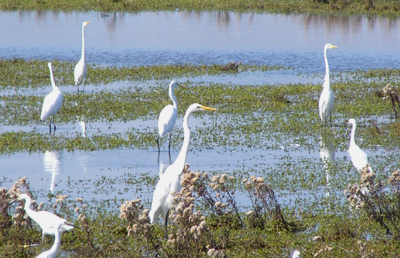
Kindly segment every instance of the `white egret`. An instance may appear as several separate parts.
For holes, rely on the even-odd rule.
[[[364,167],[368,164],[368,160],[367,155],[364,151],[357,146],[354,139],[355,137],[356,123],[355,119],[351,118],[353,119],[349,119],[348,124],[352,124],[351,136],[350,139],[348,152],[350,156],[352,162],[355,168],[360,172],[362,171]],[[371,173],[373,171],[372,170],[370,166],[368,168]]]
[[[53,244],[51,248],[37,256],[36,258],[54,258],[56,257],[60,247],[61,241],[61,229],[64,223],[60,222],[59,221],[56,225],[55,223],[55,239]]]
[[[28,216],[39,225],[42,229],[42,243],[44,242],[44,238],[45,234],[56,235],[60,231],[62,233],[70,230],[74,228],[74,226],[67,224],[66,220],[61,218],[54,214],[47,211],[35,211],[30,208],[32,201],[31,197],[26,194],[20,194],[17,200],[25,200],[25,204],[24,208]],[[61,225],[59,230],[57,228],[60,223]]]
[[[83,22],[82,25],[82,47],[81,58],[75,67],[74,71],[74,75],[75,85],[77,85],[77,92],[79,92],[79,84],[83,83],[82,90],[83,92],[84,90],[84,85],[86,77],[87,71],[85,60],[85,47],[84,32],[85,26],[86,26],[90,23],[88,22]]]
[[[322,121],[325,122],[325,126],[326,126],[328,119],[328,115],[329,117],[330,125],[332,125],[331,116],[332,111],[334,106],[335,97],[333,92],[330,86],[329,66],[326,53],[327,49],[337,48],[337,46],[334,46],[330,44],[326,44],[324,48],[324,56],[325,62],[326,74],[324,78],[323,89],[320,96],[319,101],[319,115]]]
[[[168,149],[170,153],[171,139],[171,137],[172,131],[176,121],[178,105],[177,100],[174,94],[174,89],[178,86],[184,89],[186,88],[175,81],[172,81],[169,86],[169,96],[173,103],[173,105],[168,105],[164,107],[160,113],[158,122],[159,136],[157,139],[158,151],[160,151],[159,140],[161,136],[162,138],[165,134],[169,133],[169,144]]]
[[[56,129],[56,125],[54,123],[54,117],[61,107],[63,102],[63,97],[62,93],[59,89],[55,84],[54,78],[53,76],[52,65],[49,61],[48,66],[50,71],[50,75],[51,83],[53,90],[45,97],[42,108],[41,115],[41,120],[43,120],[50,116],[49,130],[51,134],[51,125],[53,122],[54,129],[54,133]]]
[[[196,103],[191,105],[190,105],[186,112],[183,120],[184,136],[184,140],[179,154],[177,158],[173,164],[167,168],[163,174],[160,174],[160,178],[154,191],[151,209],[149,215],[152,224],[157,220],[157,219],[161,212],[165,212],[165,236],[167,239],[167,228],[168,216],[170,207],[173,202],[173,192],[180,192],[180,176],[184,168],[188,151],[190,139],[190,129],[188,125],[188,121],[191,114],[196,111],[202,111],[206,110],[215,111],[218,109],[207,107]]]

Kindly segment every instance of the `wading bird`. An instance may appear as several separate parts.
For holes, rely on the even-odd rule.
[[[180,176],[184,168],[188,151],[190,140],[190,129],[188,125],[188,121],[191,114],[196,111],[202,111],[206,110],[215,111],[218,109],[207,107],[196,103],[191,105],[190,105],[186,112],[183,120],[184,136],[184,140],[179,154],[177,158],[173,164],[167,168],[165,172],[161,174],[155,190],[153,196],[152,204],[149,216],[152,224],[156,221],[161,212],[165,212],[165,218],[164,222],[165,228],[165,238],[168,238],[167,231],[167,226],[169,211],[170,207],[173,202],[173,193],[180,191]]]
[[[74,75],[75,85],[77,85],[77,92],[79,92],[79,84],[83,83],[82,90],[83,91],[84,91],[84,87],[87,71],[85,60],[85,45],[84,32],[85,26],[86,26],[90,23],[88,22],[83,22],[82,25],[82,47],[81,58],[75,67],[74,71]]]
[[[160,137],[162,137],[168,133],[169,133],[169,142],[168,149],[170,154],[171,139],[172,131],[176,121],[178,105],[177,100],[174,94],[174,89],[178,86],[184,89],[186,88],[179,84],[175,81],[172,81],[169,86],[169,96],[173,103],[173,105],[168,105],[164,107],[160,113],[158,123],[159,135],[157,139],[158,152],[159,151],[160,153],[160,147],[159,143]]]
[[[59,222],[55,225],[55,237],[54,242],[51,248],[37,256],[36,258],[55,258],[57,255],[58,251],[60,247],[61,241],[61,228],[63,225],[63,223]]]
[[[368,162],[367,154],[356,145],[355,140],[356,121],[352,118],[353,119],[349,119],[348,124],[352,124],[352,127],[350,139],[348,152],[350,156],[352,162],[355,168],[360,172],[362,171],[365,166],[367,166]],[[371,173],[373,171],[372,170],[370,166],[368,168]]]
[[[17,200],[25,200],[25,204],[24,209],[29,217],[38,224],[42,229],[42,244],[44,241],[45,234],[55,235],[59,232],[62,233],[70,230],[74,228],[74,226],[67,224],[66,220],[59,217],[54,214],[47,211],[35,211],[30,208],[32,201],[31,197],[26,194],[20,194]]]
[[[63,97],[62,93],[59,89],[55,84],[54,78],[53,76],[52,65],[49,61],[48,66],[50,71],[50,75],[51,83],[53,90],[45,97],[42,108],[41,115],[41,120],[43,120],[50,116],[49,130],[51,134],[51,125],[53,122],[54,129],[54,133],[56,129],[56,125],[54,123],[54,118],[56,114],[60,109],[62,105],[63,101]]]
[[[319,115],[321,119],[325,124],[325,126],[326,126],[329,116],[330,125],[332,126],[331,116],[334,105],[335,98],[334,93],[331,88],[330,85],[329,65],[326,53],[327,49],[337,48],[337,46],[334,46],[330,44],[326,44],[324,48],[324,56],[325,62],[326,74],[324,78],[323,89],[320,96],[319,101]]]

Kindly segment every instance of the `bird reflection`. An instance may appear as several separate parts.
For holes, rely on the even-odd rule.
[[[86,131],[87,127],[86,129],[86,123],[83,116],[77,116],[77,119],[82,132],[82,135],[85,139],[87,136]]]
[[[77,124],[78,122],[80,129],[81,127],[82,135],[85,139],[87,136],[86,129],[87,129],[84,115],[78,115],[81,113],[80,106],[82,106],[77,103],[79,102],[75,102],[75,106],[77,107],[77,112],[78,114],[76,116]]]
[[[326,179],[326,183],[327,189],[326,196],[329,197],[330,195],[330,171],[334,162],[335,156],[335,151],[333,143],[331,139],[333,139],[333,136],[324,134],[325,135],[320,135],[320,152],[319,150],[321,161],[322,161]]]
[[[44,171],[51,174],[50,192],[54,194],[55,181],[56,177],[60,172],[60,153],[56,151],[46,151],[44,155],[44,161],[43,159],[44,167]]]

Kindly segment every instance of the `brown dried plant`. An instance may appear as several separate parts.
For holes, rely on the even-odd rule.
[[[388,183],[391,187],[391,191],[387,191],[387,186],[384,181],[377,180],[375,174],[369,171],[369,164],[361,171],[361,183],[359,187],[355,184],[349,185],[345,192],[352,207],[365,211],[371,219],[379,223],[386,230],[387,234],[391,234],[395,232],[399,235],[400,229],[398,223],[400,219],[400,197],[399,193],[400,187],[400,171],[396,170],[389,178]]]
[[[187,164],[181,176],[181,185],[186,187],[188,190],[192,192],[197,199],[206,206],[206,209],[210,210],[211,214],[217,215],[214,218],[218,218],[219,223],[233,225],[231,224],[236,224],[244,228],[244,224],[241,217],[239,208],[236,202],[233,189],[231,185],[235,182],[235,177],[224,174],[214,176],[210,179],[207,173],[197,172],[190,171]],[[233,223],[232,219],[236,219],[237,223]]]
[[[12,203],[16,202],[18,197],[21,193],[25,193],[29,194],[29,184],[27,181],[27,177],[23,177],[15,182],[13,186],[11,186],[8,190],[5,188],[0,189],[0,225],[1,229],[8,228],[14,223],[19,226],[28,224],[30,227],[31,223],[29,217],[25,214],[23,203],[20,203],[16,206],[14,215],[11,218],[9,214],[9,209]],[[32,204],[34,207],[37,203],[33,200]]]
[[[250,179],[243,179],[242,181],[247,192],[252,205],[252,209],[247,212],[249,224],[253,227],[259,227],[264,228],[266,221],[270,219],[278,222],[286,228],[289,227],[284,217],[275,195],[273,189],[268,186],[265,182],[263,177],[252,176]]]
[[[141,255],[149,255],[150,250],[158,250],[160,245],[159,241],[155,238],[154,229],[150,222],[149,213],[149,209],[145,209],[141,203],[141,198],[129,201],[127,201],[120,206],[120,218],[128,222],[127,231],[129,236],[135,237],[136,241],[140,243],[140,247],[136,250],[143,253]],[[159,256],[158,251],[156,251],[155,256]],[[145,244],[146,248],[142,249]]]
[[[395,114],[395,118],[398,118],[397,110],[396,106],[399,106],[400,109],[400,88],[398,85],[394,86],[387,84],[383,89],[383,93],[384,97],[381,99],[385,100],[390,101]]]

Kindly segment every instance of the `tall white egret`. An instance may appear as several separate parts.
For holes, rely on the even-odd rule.
[[[75,85],[77,85],[77,92],[79,92],[79,84],[83,83],[82,90],[83,92],[84,90],[84,85],[86,77],[87,71],[85,60],[85,47],[84,32],[85,26],[86,26],[90,23],[88,22],[83,22],[82,25],[82,47],[81,58],[75,67],[74,71],[74,75]]]
[[[53,90],[45,97],[42,108],[41,115],[41,120],[43,120],[50,116],[49,130],[51,134],[51,125],[53,122],[54,129],[54,133],[56,129],[56,125],[54,123],[54,117],[61,107],[63,102],[63,97],[62,93],[59,89],[55,84],[54,78],[53,76],[52,65],[49,61],[48,66],[50,71],[50,75],[51,83]]]
[[[169,211],[170,207],[173,202],[173,192],[180,192],[180,176],[184,168],[188,151],[190,140],[190,129],[188,125],[188,121],[191,114],[196,111],[202,111],[206,110],[215,111],[218,109],[207,107],[196,103],[191,105],[190,105],[186,112],[183,120],[184,136],[184,140],[179,154],[177,158],[173,164],[167,168],[165,172],[161,174],[155,190],[153,196],[152,204],[149,216],[152,224],[156,221],[161,212],[165,212],[165,236],[167,239],[167,226]]]
[[[55,235],[59,232],[64,233],[62,232],[68,231],[74,228],[74,226],[67,224],[66,220],[61,218],[54,214],[47,211],[35,211],[30,208],[32,201],[31,197],[26,194],[20,194],[17,200],[25,200],[25,204],[24,208],[28,216],[39,225],[42,229],[42,243],[44,242],[44,238],[45,234]],[[59,229],[57,228],[60,223],[61,225]]]
[[[326,44],[324,48],[324,56],[325,62],[326,74],[324,78],[323,89],[320,96],[319,101],[319,115],[322,121],[325,122],[325,126],[326,126],[328,119],[328,115],[329,117],[330,125],[332,125],[331,117],[332,109],[333,111],[335,97],[333,92],[330,86],[330,82],[329,67],[328,61],[326,53],[327,49],[337,48],[337,46],[334,46],[330,44]]]
[[[160,113],[158,122],[159,136],[157,140],[158,151],[160,151],[159,140],[161,136],[162,138],[165,134],[169,133],[169,144],[168,149],[170,153],[171,139],[171,137],[172,131],[176,121],[178,105],[177,100],[174,94],[174,89],[178,86],[184,89],[186,88],[175,81],[172,81],[169,86],[169,96],[173,103],[173,105],[168,105],[164,107]]]
[[[63,225],[63,223],[61,222],[57,222],[59,223],[55,224],[55,237],[54,242],[51,248],[37,256],[36,258],[54,258],[56,257],[60,247],[61,241],[61,229]]]
[[[362,171],[364,167],[368,164],[368,160],[367,155],[364,151],[357,146],[354,139],[355,139],[356,122],[354,118],[350,119],[349,118],[348,124],[352,124],[351,136],[350,139],[348,152],[350,156],[352,162],[355,168],[360,172]],[[371,173],[373,171],[372,170],[370,166],[368,168]]]

